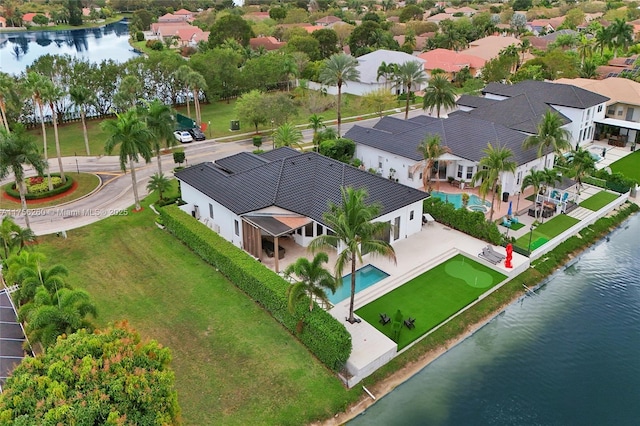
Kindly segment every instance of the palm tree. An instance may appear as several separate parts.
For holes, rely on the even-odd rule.
[[[423,109],[433,111],[435,108],[439,119],[442,107],[447,108],[453,108],[456,104],[456,100],[455,89],[452,83],[443,75],[436,75],[431,78],[427,87],[425,90],[423,101]]]
[[[596,31],[595,38],[596,42],[596,46],[600,49],[600,55],[602,56],[605,47],[611,47],[612,43],[612,34],[609,27],[604,27],[600,26]]]
[[[8,95],[13,91],[15,85],[15,81],[12,76],[4,72],[0,72],[0,119],[2,120],[2,124],[7,132],[10,131],[9,127],[6,107],[7,99]]]
[[[371,222],[380,214],[380,205],[366,203],[367,193],[364,188],[356,189],[344,186],[341,190],[341,205],[330,203],[329,209],[323,216],[326,226],[332,230],[333,234],[321,235],[312,240],[309,247],[313,251],[320,249],[338,247],[339,251],[335,267],[335,274],[337,281],[341,277],[347,263],[351,261],[351,286],[350,307],[348,321],[352,323],[356,322],[354,315],[354,304],[356,284],[356,265],[358,261],[362,262],[362,253],[370,253],[374,255],[382,255],[396,262],[395,251],[388,241],[378,239],[390,225],[386,222]]]
[[[68,269],[62,265],[55,265],[47,269],[42,268],[43,258],[34,258],[34,264],[22,267],[16,274],[19,284],[19,288],[16,294],[16,300],[20,306],[32,302],[39,287],[44,287],[51,296],[55,294],[61,289],[70,287],[64,280],[68,275]]]
[[[2,246],[4,253],[4,260],[8,259],[10,254],[12,250],[15,245],[15,238],[17,232],[20,227],[15,222],[12,217],[7,215],[3,217],[0,223],[0,242]]]
[[[377,70],[376,81],[378,81],[382,77],[384,78],[385,90],[388,86],[388,82],[392,79],[397,68],[397,64],[391,63],[387,64],[383,60]]]
[[[424,158],[409,169],[411,173],[415,173],[417,170],[422,169],[422,174],[423,186],[428,193],[431,188],[430,183],[434,166],[439,157],[446,153],[450,153],[451,151],[447,146],[441,146],[441,140],[440,135],[434,134],[427,134],[418,147],[418,151]]]
[[[416,87],[427,81],[427,76],[424,70],[424,65],[417,61],[408,61],[398,66],[394,75],[396,86],[406,88],[406,93],[405,120],[408,119],[409,106],[412,86]]]
[[[285,269],[284,274],[287,276],[295,275],[299,281],[293,284],[287,289],[288,299],[288,308],[291,313],[295,313],[295,303],[301,299],[306,294],[309,299],[309,311],[313,311],[314,297],[322,302],[326,305],[330,304],[325,290],[331,290],[333,295],[337,287],[337,282],[330,272],[323,267],[323,264],[328,262],[328,255],[324,252],[318,252],[311,261],[304,257],[299,258]]]
[[[83,328],[92,329],[92,322],[86,317],[91,316],[95,318],[97,314],[97,310],[86,291],[82,290],[60,289],[53,297],[42,286],[37,292],[33,302],[23,306],[19,312],[19,318],[27,323],[25,329],[31,343],[40,343],[46,348],[54,344],[58,336],[73,333]]]
[[[281,147],[286,146],[291,147],[295,147],[300,150],[303,150],[300,144],[303,140],[303,136],[300,130],[295,126],[289,123],[284,123],[276,129],[273,135],[273,139],[275,147]]]
[[[51,84],[50,80],[46,79],[42,75],[35,72],[28,72],[25,80],[24,81],[24,87],[28,94],[29,92],[34,102],[34,107],[37,107],[39,111],[43,138],[44,150],[44,162],[46,166],[47,178],[50,192],[53,189],[48,164],[48,158],[47,137],[44,119],[43,106],[45,101],[44,98],[49,86]]]
[[[191,71],[187,76],[187,85],[191,88],[194,100],[194,106],[196,118],[196,122],[200,125],[202,121],[201,114],[199,99],[199,95],[201,90],[206,90],[207,88],[206,80],[204,78],[200,73],[196,71]]]
[[[90,150],[87,127],[86,124],[86,106],[94,103],[95,99],[94,93],[85,86],[81,84],[70,86],[69,95],[73,103],[79,108],[81,117],[86,154],[90,156]]]
[[[57,121],[58,123],[58,115],[56,105],[56,103],[65,96],[64,91],[52,84],[46,86],[46,90],[43,94],[43,99],[48,103],[52,113],[52,121],[54,130],[54,134],[56,153],[60,175],[63,184],[66,183],[66,177],[64,173],[61,153]]]
[[[337,86],[337,128],[338,136],[341,137],[341,104],[342,86],[348,81],[359,81],[360,73],[357,68],[358,62],[354,57],[343,53],[337,53],[328,58],[323,61],[323,65],[320,74],[320,80],[324,85]]]
[[[162,169],[161,154],[163,148],[169,148],[175,146],[177,142],[173,135],[175,124],[174,120],[175,112],[171,107],[163,103],[156,98],[151,102],[146,102],[146,109],[142,110],[142,115],[150,132],[153,134],[152,144],[157,157],[158,174],[163,175]]]
[[[284,59],[282,64],[283,68],[283,73],[287,81],[287,91],[290,92],[290,87],[291,77],[294,76],[294,77],[298,75],[299,71],[297,67],[295,59],[288,54]]]
[[[153,135],[146,125],[137,115],[133,108],[121,114],[116,114],[117,119],[103,122],[101,128],[108,133],[108,138],[105,146],[105,150],[109,155],[116,146],[120,145],[120,151],[119,156],[121,169],[126,173],[126,163],[128,159],[130,166],[136,212],[141,209],[138,193],[135,169],[135,162],[141,157],[149,164],[152,154],[150,142]]]
[[[597,77],[597,68],[596,64],[592,61],[590,60],[586,60],[582,65],[579,70],[579,75],[581,78],[594,79]]]
[[[472,185],[481,180],[479,191],[483,198],[491,191],[492,195],[489,221],[493,221],[494,206],[495,198],[501,175],[504,172],[515,173],[517,163],[511,160],[513,154],[511,150],[505,147],[499,146],[495,147],[489,142],[487,148],[482,151],[486,154],[480,161],[478,166],[478,170],[472,179]]]
[[[159,195],[159,200],[164,201],[163,194],[170,188],[171,184],[170,180],[161,173],[155,173],[150,179],[147,185],[147,190],[150,192],[157,191]]]
[[[608,29],[610,36],[610,41],[614,49],[614,58],[617,57],[617,52],[618,48],[622,48],[623,52],[626,52],[628,50],[628,46],[633,43],[633,27],[627,23],[624,19],[620,18],[616,18],[614,22],[608,27]]]
[[[323,123],[324,117],[320,116],[316,114],[314,114],[309,117],[309,126],[313,131],[313,137],[314,151],[318,152],[318,131],[326,127],[327,126]]]
[[[45,162],[40,154],[36,145],[30,137],[24,130],[22,126],[16,125],[13,133],[8,133],[4,129],[0,130],[0,179],[4,178],[11,172],[13,173],[16,185],[19,191],[22,211],[27,228],[30,228],[29,217],[27,214],[26,193],[26,186],[24,180],[24,172],[23,165],[27,164],[31,166],[41,175],[45,168]]]
[[[582,187],[582,182],[585,177],[590,175],[596,171],[595,162],[590,152],[580,147],[574,151],[570,165],[572,173],[577,183],[577,194],[580,195],[580,191]]]
[[[187,116],[191,117],[190,107],[189,92],[190,91],[188,83],[188,76],[193,70],[187,65],[182,65],[176,70],[175,75],[176,79],[184,85],[187,110]]]
[[[537,201],[537,197],[541,189],[544,184],[545,177],[545,173],[538,170],[532,169],[529,174],[524,177],[522,183],[521,188],[521,192],[524,192],[525,189],[531,186],[534,190],[534,209],[537,210],[538,205]],[[538,217],[538,213],[534,216]],[[539,206],[542,206],[541,202]]]
[[[545,156],[545,168],[548,163],[548,155],[553,152],[558,154],[563,150],[570,149],[571,145],[569,141],[570,134],[566,129],[562,128],[563,124],[561,117],[555,111],[547,110],[537,127],[537,134],[527,137],[523,143],[523,148],[526,149],[537,147],[538,151],[537,154],[538,158]]]
[[[545,168],[542,170],[543,176],[543,193],[549,193],[549,186],[554,187],[556,183],[563,181],[557,170],[553,168]]]
[[[582,34],[579,39],[579,43],[577,47],[577,51],[581,60],[581,66],[584,66],[585,60],[591,58],[593,53],[593,49],[595,44],[595,38],[589,38]]]
[[[137,77],[131,75],[127,75],[121,80],[116,93],[114,96],[114,102],[120,111],[125,111],[131,108],[134,108],[141,95],[141,84]]]

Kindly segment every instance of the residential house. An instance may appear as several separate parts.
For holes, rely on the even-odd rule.
[[[569,29],[562,29],[542,36],[534,37],[528,37],[532,47],[538,49],[543,50],[547,50],[548,46],[556,41],[559,36],[563,35],[567,35],[579,37],[580,32]]]
[[[221,236],[259,259],[263,258],[263,248],[271,249],[271,254],[279,253],[279,238],[290,237],[300,246],[307,247],[315,236],[331,233],[323,217],[331,202],[341,203],[341,187],[366,188],[368,195],[367,201],[381,205],[380,215],[373,220],[392,224],[386,236],[387,241],[392,244],[420,231],[422,223],[422,202],[427,197],[426,193],[399,184],[394,181],[328,158],[314,152],[301,153],[285,147],[258,155],[246,152],[223,158],[212,163],[203,163],[175,172],[181,187],[182,199],[187,203],[180,208],[204,223]],[[277,272],[279,254],[275,254],[274,259]]]
[[[339,18],[335,16],[329,15],[315,21],[315,26],[321,26],[327,28],[332,28],[335,24],[343,22],[342,19]]]
[[[0,17],[0,28],[5,28],[7,27],[7,23],[6,18],[5,18],[1,16]]]
[[[210,32],[203,32],[200,28],[193,26],[188,26],[186,27],[181,27],[177,29],[174,34],[178,42],[178,46],[191,46],[195,47],[199,41],[207,41],[209,36]]]
[[[555,18],[547,19],[536,19],[530,22],[527,22],[526,29],[532,33],[537,36],[541,34],[546,34],[552,32],[557,31],[564,21],[565,17],[563,16]]]
[[[254,11],[256,12],[251,12],[244,15],[244,18],[248,20],[252,20],[253,21],[258,22],[262,21],[266,19],[270,19],[269,12],[264,12]]]
[[[180,10],[174,12],[173,15],[177,16],[184,17],[185,20],[190,21],[194,19],[194,13],[188,10],[184,9],[180,9]]]
[[[168,13],[158,18],[158,23],[184,23],[188,22],[188,15],[180,14],[181,15]]]
[[[423,34],[415,36],[415,43],[414,52],[422,52],[425,48],[428,40],[436,35],[434,32],[428,32]],[[392,38],[397,41],[401,47],[405,42],[405,35],[397,35]]]
[[[454,20],[459,19],[450,14],[444,13],[440,13],[431,16],[427,16],[427,17],[423,19],[428,22],[432,22],[438,24],[443,21],[448,19],[449,20]]]
[[[475,56],[453,51],[448,49],[439,48],[419,54],[418,57],[425,60],[425,69],[430,79],[433,69],[439,69],[447,72],[447,77],[451,80],[455,79],[455,74],[465,68],[468,68],[472,76],[477,77],[480,73],[480,71],[486,62],[484,59]]]
[[[150,28],[151,32],[157,39],[162,40],[166,38],[174,37],[178,31],[183,30],[190,30],[196,28],[186,22],[158,22],[156,23],[152,23]]]
[[[596,134],[598,139],[605,139],[607,134],[614,134],[632,145],[640,143],[640,83],[626,78],[611,77],[603,80],[596,80],[579,78],[573,79],[560,79],[553,82],[557,83],[571,85],[582,88],[609,98],[606,104],[605,115],[604,119],[596,119]]]
[[[267,51],[272,51],[277,50],[286,45],[286,42],[280,42],[274,37],[269,36],[269,37],[262,36],[262,37],[251,38],[249,42],[250,49],[257,50],[263,48]]]
[[[640,58],[640,54],[627,57],[620,57],[611,59],[606,66],[600,66],[595,70],[599,78],[619,77],[621,74],[633,77],[640,75],[640,69],[638,61]]]
[[[522,43],[521,40],[510,36],[500,36],[492,35],[474,41],[470,43],[468,48],[461,51],[464,54],[478,57],[488,61],[498,56],[503,49],[511,45],[519,46]]]

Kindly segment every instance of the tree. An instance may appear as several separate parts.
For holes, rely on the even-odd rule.
[[[116,114],[116,119],[103,122],[101,126],[108,135],[104,150],[110,155],[116,146],[120,145],[119,159],[121,169],[126,172],[126,162],[129,161],[135,204],[135,210],[140,211],[141,207],[138,194],[135,170],[135,162],[141,157],[149,164],[152,154],[150,142],[153,135],[146,125],[137,115],[133,108],[121,114]]]
[[[355,152],[355,143],[353,140],[344,138],[329,138],[321,141],[319,145],[319,153],[323,155],[338,161],[349,164],[351,161]],[[327,132],[326,131],[331,129],[327,129],[321,133],[323,134]]]
[[[190,105],[190,91],[188,83],[189,74],[193,71],[188,65],[181,65],[177,70],[174,75],[178,81],[184,85],[185,92],[184,93],[187,109],[187,116],[191,118]]]
[[[424,69],[424,65],[417,61],[408,61],[398,66],[394,74],[394,79],[395,85],[402,88],[406,88],[405,121],[408,117],[409,107],[412,87],[417,87],[428,80]]]
[[[596,31],[595,35],[596,45],[599,48],[601,57],[603,54],[605,47],[612,47],[612,33],[609,27],[604,27],[600,26]]]
[[[155,173],[150,179],[147,185],[147,190],[150,192],[157,191],[159,196],[159,201],[163,201],[164,199],[163,195],[166,191],[170,189],[171,185],[171,181],[161,173]]]
[[[7,177],[9,173],[13,173],[15,179],[15,183],[20,195],[21,205],[21,212],[24,217],[27,228],[30,228],[29,217],[27,213],[26,194],[26,186],[24,180],[24,170],[23,165],[27,164],[32,167],[41,175],[46,167],[46,164],[39,152],[38,148],[31,138],[20,125],[16,125],[14,132],[8,133],[4,129],[0,129],[0,179]]]
[[[314,38],[319,42],[319,50],[321,59],[325,59],[338,52],[338,37],[336,33],[333,29],[327,28],[314,31],[311,35]]]
[[[277,128],[273,134],[273,138],[274,144],[276,148],[287,146],[288,147],[294,147],[300,150],[302,149],[300,144],[303,140],[303,136],[300,130],[296,126],[289,123],[284,123]]]
[[[68,15],[69,19],[68,21],[69,25],[74,26],[79,26],[83,24],[82,17],[82,5],[80,0],[68,0],[67,9],[68,7]]]
[[[432,77],[425,91],[423,101],[423,109],[433,111],[434,108],[437,113],[437,117],[440,118],[440,114],[442,107],[449,108],[454,108],[456,105],[456,100],[455,89],[452,83],[443,75],[437,75]]]
[[[614,57],[617,57],[617,52],[619,48],[622,48],[623,52],[627,52],[629,45],[633,43],[633,28],[631,25],[627,24],[625,20],[618,17],[608,28],[610,39],[611,44],[614,48]]]
[[[84,329],[60,339],[43,354],[25,358],[8,379],[0,396],[0,416],[8,423],[19,424],[20,419],[37,419],[54,418],[59,424],[79,424],[80,420],[85,424],[132,424],[143,425],[180,423],[180,410],[174,385],[174,373],[169,367],[171,352],[154,341],[142,341],[139,334],[133,330],[124,322],[93,333]]]
[[[324,268],[323,264],[328,262],[328,255],[324,252],[318,252],[311,261],[304,257],[299,258],[285,269],[284,274],[287,276],[295,275],[298,281],[290,286],[287,290],[288,300],[288,308],[291,313],[295,313],[295,304],[306,295],[309,299],[309,311],[313,311],[314,302],[314,298],[319,300],[327,306],[329,303],[326,292],[327,289],[334,293],[338,285],[336,280],[329,271]]]
[[[56,106],[56,102],[65,97],[65,93],[58,87],[51,84],[46,86],[46,89],[43,94],[43,98],[48,103],[52,113],[52,120],[54,131],[54,136],[58,165],[61,179],[63,184],[66,183],[66,177],[64,173],[59,139],[58,126],[58,112]]]
[[[309,117],[309,126],[313,131],[313,137],[314,151],[318,152],[318,147],[319,143],[318,138],[318,131],[326,127],[327,126],[323,123],[324,117],[320,116],[316,114],[314,114]]]
[[[15,85],[15,81],[12,76],[7,73],[0,72],[0,119],[2,120],[2,124],[7,132],[10,131],[7,114],[7,99],[9,94],[13,92]]]
[[[35,234],[27,228],[24,230],[17,224],[11,216],[5,215],[0,223],[0,241],[4,254],[4,260],[7,260],[15,247],[18,247],[18,255],[26,242],[33,241],[35,240]]]
[[[195,121],[199,124],[202,122],[201,117],[201,113],[199,99],[201,90],[206,90],[207,88],[206,80],[204,78],[200,73],[196,71],[189,72],[186,77],[186,81],[187,85],[191,88],[193,96],[196,119]]]
[[[114,103],[120,111],[125,111],[136,106],[137,101],[142,97],[141,84],[138,78],[133,75],[127,75],[121,80],[116,93],[113,98]]]
[[[381,117],[383,116],[383,112],[388,109],[395,107],[397,104],[397,100],[396,96],[391,93],[388,89],[382,88],[377,90],[373,91],[367,93],[362,96],[362,101],[363,105],[371,108]]]
[[[348,81],[359,81],[360,73],[357,68],[358,63],[356,59],[349,55],[342,53],[338,53],[323,61],[323,67],[320,73],[320,79],[323,84],[333,86],[337,86],[337,126],[338,136],[341,135],[341,119],[342,86]]]
[[[424,12],[422,8],[414,4],[410,4],[400,10],[399,21],[404,23],[410,20],[422,20]]]
[[[522,183],[521,187],[521,191],[524,192],[527,187],[533,187],[534,191],[534,208],[536,211],[536,217],[541,216],[537,214],[538,203],[537,202],[537,197],[541,189],[544,184],[545,175],[544,171],[532,169],[529,174],[524,177]],[[542,204],[539,205],[542,206]]]
[[[545,113],[537,127],[537,134],[527,137],[523,144],[523,149],[537,148],[537,154],[538,158],[545,156],[545,167],[549,164],[548,159],[548,155],[553,152],[558,153],[571,147],[569,140],[570,134],[566,129],[562,128],[563,124],[562,120],[558,113],[549,109]]]
[[[489,221],[493,221],[494,206],[495,198],[499,185],[501,174],[505,172],[515,173],[517,163],[511,160],[513,154],[510,149],[501,146],[495,147],[489,142],[487,148],[482,151],[486,154],[480,161],[478,166],[478,170],[472,179],[472,185],[481,180],[479,191],[483,198],[491,191],[492,195]]]
[[[422,178],[425,191],[430,191],[431,187],[430,183],[434,167],[439,158],[446,153],[450,153],[451,151],[447,146],[441,146],[441,140],[440,135],[427,134],[422,142],[418,145],[418,151],[424,158],[409,169],[411,173],[415,173],[418,170],[422,169]]]
[[[584,66],[585,60],[591,58],[593,53],[593,49],[595,45],[595,38],[587,38],[583,33],[579,39],[577,49],[579,55],[581,60],[581,65]]]
[[[58,264],[46,269],[41,266],[45,259],[44,257],[34,257],[31,264],[23,266],[17,271],[15,271],[17,279],[19,284],[19,288],[15,297],[19,306],[21,306],[32,302],[39,288],[43,288],[47,291],[49,295],[54,295],[61,289],[70,287],[66,284],[65,279],[68,275],[68,271],[66,267]]]
[[[503,82],[509,79],[511,70],[514,66],[516,59],[512,57],[501,55],[486,62],[482,70],[482,78],[486,83],[493,82]]]
[[[50,192],[53,189],[48,164],[48,154],[46,128],[45,129],[43,107],[45,100],[45,95],[51,85],[51,82],[40,74],[33,72],[28,72],[24,81],[24,88],[26,92],[30,94],[34,103],[34,107],[37,107],[39,111],[43,138],[44,152],[44,162],[47,173],[47,178]],[[25,215],[25,218],[28,223],[28,219]]]
[[[596,171],[595,162],[590,152],[578,146],[578,149],[572,152],[572,158],[569,165],[571,170],[571,172],[577,183],[577,192],[579,196],[581,190],[584,177],[588,176]]]
[[[234,109],[236,116],[246,120],[254,125],[256,135],[258,132],[258,125],[267,123],[269,119],[269,111],[265,110],[261,106],[262,99],[264,95],[260,90],[253,90],[240,96],[236,102]]]
[[[217,18],[210,30],[209,40],[210,47],[214,48],[220,46],[228,39],[234,39],[244,47],[248,46],[250,38],[255,36],[250,24],[239,15],[231,14]]]
[[[280,21],[284,19],[287,15],[287,10],[283,7],[271,7],[269,10],[269,17],[275,21]]]
[[[166,105],[156,98],[152,102],[147,102],[146,109],[142,111],[142,115],[149,130],[153,135],[152,144],[157,157],[158,174],[163,175],[162,169],[161,154],[163,148],[169,148],[175,146],[177,142],[173,135],[175,124],[175,112],[170,106]]]
[[[384,78],[385,90],[389,81],[392,81],[397,68],[397,64],[391,63],[388,64],[383,60],[377,70],[376,81],[379,81],[380,77]]]
[[[69,91],[69,95],[73,103],[79,108],[81,117],[86,154],[88,157],[90,154],[90,150],[87,127],[86,124],[86,109],[87,105],[91,105],[95,100],[95,94],[82,84],[77,84],[70,87]]]
[[[396,262],[395,252],[389,242],[379,239],[388,228],[389,224],[385,222],[371,222],[379,215],[381,208],[378,204],[367,204],[367,192],[365,188],[356,189],[344,186],[341,190],[341,204],[330,203],[328,211],[324,213],[323,218],[326,225],[333,233],[318,236],[311,242],[309,248],[313,251],[325,248],[333,248],[338,247],[338,254],[335,267],[336,280],[340,279],[347,263],[351,262],[351,290],[349,314],[348,321],[353,324],[356,320],[354,316],[354,306],[356,283],[356,262],[362,262],[362,253],[369,253],[384,256]]]
[[[40,14],[37,14],[33,17],[32,22],[35,24],[39,26],[43,26],[48,24],[49,23],[49,19],[44,15]]]

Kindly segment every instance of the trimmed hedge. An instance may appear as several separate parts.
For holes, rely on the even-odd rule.
[[[309,302],[298,304],[295,316],[289,312],[286,291],[289,284],[281,277],[257,261],[247,253],[213,232],[201,223],[182,211],[175,205],[160,208],[160,215],[167,230],[208,263],[215,267],[234,284],[267,310],[279,322],[291,332],[323,363],[334,371],[340,371],[344,366],[352,350],[351,337],[344,326],[323,309],[317,308],[310,312],[306,308]],[[301,333],[296,333],[296,327],[301,317],[304,325]]]
[[[503,238],[495,223],[487,220],[482,212],[476,212],[465,209],[456,209],[451,203],[447,203],[435,197],[430,197],[424,201],[423,206],[424,212],[431,214],[435,220],[445,225],[465,233],[471,236],[485,241],[495,245],[501,245]]]
[[[66,179],[66,183],[58,188],[54,188],[52,191],[48,191],[43,193],[31,194],[27,193],[25,196],[26,200],[34,200],[51,197],[65,192],[69,190],[72,186],[74,182],[69,174],[65,174]],[[15,182],[11,182],[13,183],[6,184],[3,188],[6,193],[12,197],[20,200],[20,195],[18,190],[17,190]],[[59,178],[60,174],[58,173],[51,173],[51,177],[58,176]]]

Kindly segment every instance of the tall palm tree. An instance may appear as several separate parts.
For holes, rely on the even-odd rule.
[[[388,241],[378,239],[390,225],[385,222],[371,222],[380,214],[380,206],[376,204],[370,204],[366,203],[367,193],[364,188],[356,189],[344,186],[341,190],[341,204],[330,203],[328,211],[324,213],[323,218],[326,226],[335,233],[321,235],[312,240],[309,247],[313,251],[325,248],[333,248],[338,247],[339,251],[335,267],[336,280],[340,279],[347,263],[351,262],[351,288],[350,305],[348,321],[352,323],[356,322],[354,315],[354,306],[356,283],[356,265],[358,261],[362,262],[362,253],[370,253],[374,255],[382,255],[396,262],[395,251]]]
[[[147,190],[150,192],[157,191],[159,196],[159,202],[164,200],[163,194],[170,188],[171,184],[170,180],[162,174],[156,172],[150,179],[147,185]]]
[[[12,76],[7,73],[0,72],[0,119],[2,120],[2,124],[7,132],[11,131],[10,130],[8,120],[6,107],[8,95],[14,90],[15,85],[15,81]]]
[[[424,65],[417,61],[409,61],[397,66],[394,76],[396,85],[406,89],[405,121],[408,118],[409,106],[411,94],[411,88],[414,87],[414,88],[427,81],[427,76],[424,70]]]
[[[291,313],[295,312],[295,303],[301,299],[306,294],[309,299],[309,311],[313,311],[314,301],[314,297],[322,302],[326,305],[330,304],[327,295],[326,290],[330,290],[334,294],[337,287],[336,280],[329,271],[324,268],[323,264],[328,262],[328,255],[324,252],[318,252],[311,261],[304,257],[298,258],[295,263],[288,266],[284,272],[286,276],[295,275],[299,281],[293,284],[287,289],[288,299],[288,308]]]
[[[425,90],[423,101],[423,109],[433,111],[434,108],[437,113],[437,117],[440,118],[440,113],[442,108],[453,108],[456,104],[456,100],[455,89],[452,83],[443,75],[436,75],[431,78],[427,87]]]
[[[582,34],[579,39],[577,50],[579,56],[581,60],[581,65],[584,66],[585,60],[591,58],[593,53],[593,49],[595,45],[595,38],[589,38]]]
[[[153,135],[144,122],[139,118],[134,109],[131,109],[121,114],[116,114],[116,119],[103,122],[101,126],[103,130],[107,132],[108,136],[105,147],[105,151],[110,154],[116,146],[120,145],[120,151],[119,156],[121,169],[126,172],[126,164],[129,160],[136,212],[141,209],[138,193],[135,169],[135,163],[141,156],[148,163],[151,161],[152,151],[150,142]]]
[[[206,90],[207,88],[206,80],[204,78],[200,73],[196,71],[191,71],[187,76],[187,85],[191,88],[194,100],[194,106],[196,118],[196,123],[201,124],[202,120],[199,99],[199,95],[201,90]]]
[[[136,106],[137,101],[142,96],[141,88],[141,84],[138,78],[133,75],[127,75],[119,82],[118,89],[114,96],[114,102],[119,111],[125,111]]]
[[[320,116],[316,114],[314,114],[309,117],[309,126],[313,131],[313,137],[314,151],[318,152],[318,131],[326,127],[327,126],[323,123],[324,117]]]
[[[376,81],[379,81],[380,77],[384,78],[385,89],[388,88],[388,82],[392,79],[397,68],[397,64],[391,63],[388,64],[385,62],[383,60],[377,70]]]
[[[13,133],[8,133],[4,129],[0,130],[0,179],[4,178],[12,171],[20,195],[22,215],[24,216],[27,227],[30,228],[29,217],[27,214],[26,193],[26,186],[24,180],[24,170],[23,165],[27,164],[31,166],[41,175],[45,168],[45,162],[40,154],[36,145],[21,125],[16,125]]]
[[[63,184],[66,183],[66,177],[64,173],[61,154],[58,127],[58,113],[56,103],[66,95],[63,90],[56,86],[55,87],[52,81],[52,84],[48,85],[43,95],[44,100],[47,102],[52,112],[52,120],[54,131],[54,136],[58,165],[61,179]]]
[[[86,110],[87,106],[93,104],[95,100],[95,94],[85,86],[81,84],[75,84],[69,88],[69,95],[72,101],[79,109],[82,123],[86,154],[87,156],[91,155],[90,150],[88,134],[86,122]]]
[[[358,63],[355,58],[344,53],[337,53],[324,60],[320,74],[320,80],[324,85],[337,86],[337,126],[338,136],[341,137],[341,120],[342,86],[348,81],[359,81],[360,73],[357,67]]]
[[[612,47],[612,34],[609,27],[604,27],[600,26],[596,31],[595,35],[596,45],[600,51],[600,55],[602,56],[605,47]]]
[[[83,328],[92,329],[93,325],[88,316],[97,317],[97,310],[95,304],[91,301],[88,293],[83,290],[60,289],[53,297],[42,286],[37,292],[33,303],[25,304],[19,311],[19,318],[27,323],[25,329],[31,343],[41,343],[45,349],[55,343],[58,336],[73,333]]]
[[[39,287],[44,287],[50,295],[56,294],[60,289],[69,287],[65,280],[68,275],[68,269],[62,265],[55,265],[47,269],[43,268],[42,264],[43,258],[34,258],[34,265],[23,266],[16,274],[19,284],[19,288],[15,297],[20,306],[32,302]]]
[[[289,123],[284,123],[276,129],[273,135],[274,146],[278,148],[283,146],[294,147],[302,151],[302,148],[300,144],[303,140],[303,136],[300,130],[295,126]]]
[[[523,143],[523,149],[538,148],[537,152],[538,158],[545,156],[545,167],[547,166],[549,153],[558,153],[571,148],[570,140],[570,134],[566,129],[562,128],[563,124],[559,114],[554,111],[547,110],[537,127],[537,134],[527,137]]]
[[[633,43],[633,27],[627,23],[624,19],[620,18],[616,18],[614,22],[608,27],[610,38],[611,43],[614,48],[614,58],[617,57],[617,52],[619,48],[622,48],[623,52],[627,52],[629,45]]]
[[[141,114],[145,121],[148,129],[153,134],[152,143],[157,158],[158,174],[161,175],[163,174],[162,168],[161,155],[163,148],[169,148],[175,146],[177,142],[173,135],[175,127],[175,111],[170,106],[165,104],[156,98],[152,101],[146,103],[146,108],[142,109]]]
[[[580,147],[579,149],[574,151],[570,164],[571,172],[577,183],[577,194],[580,195],[583,179],[596,171],[595,162],[590,152]]]
[[[483,198],[491,191],[492,195],[489,221],[493,220],[494,207],[495,197],[502,173],[506,172],[515,173],[517,163],[511,160],[513,154],[511,150],[502,146],[495,147],[489,142],[487,148],[482,151],[486,154],[480,161],[478,166],[478,170],[472,179],[472,185],[481,180],[479,191]]]
[[[410,168],[411,173],[414,173],[418,170],[422,169],[422,177],[424,190],[429,192],[431,188],[431,179],[434,166],[440,157],[446,153],[450,153],[452,151],[446,146],[442,146],[440,135],[434,134],[427,134],[422,142],[418,145],[418,152],[423,156],[423,160],[417,163]]]
[[[529,174],[524,177],[521,186],[521,192],[524,192],[525,189],[529,187],[533,187],[534,191],[534,209],[537,210],[538,206],[537,197],[541,189],[544,184],[545,178],[545,174],[543,171],[532,169]],[[538,213],[534,216],[538,217]],[[542,204],[539,205],[542,206]]]
[[[45,94],[51,84],[50,80],[46,79],[42,75],[35,72],[28,72],[23,83],[25,91],[30,94],[34,103],[34,107],[38,108],[40,116],[41,128],[43,137],[44,153],[44,162],[46,166],[47,178],[50,192],[53,189],[48,164],[48,153],[46,127],[45,128],[43,108],[45,101]]]
[[[187,110],[187,116],[191,118],[190,105],[190,98],[189,100],[190,91],[188,83],[188,76],[193,70],[187,65],[182,65],[175,71],[175,76],[178,81],[184,85]]]

